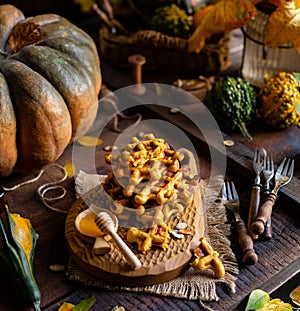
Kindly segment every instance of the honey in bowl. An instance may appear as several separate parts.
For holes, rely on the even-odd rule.
[[[104,234],[97,226],[95,222],[95,219],[96,215],[92,213],[87,213],[85,216],[80,219],[79,224],[80,232],[86,235],[95,237],[99,236],[103,236]]]
[[[96,214],[90,209],[86,209],[78,214],[75,220],[75,226],[76,228],[81,234],[92,237],[101,237],[105,235],[97,226],[95,222],[95,220]],[[102,212],[106,212],[110,215],[113,220],[115,224],[115,228],[117,229],[118,225],[118,221],[116,216],[109,211],[105,209],[95,206],[94,209],[95,209],[97,213]]]

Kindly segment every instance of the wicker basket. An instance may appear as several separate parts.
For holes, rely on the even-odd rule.
[[[120,35],[112,34],[106,27],[102,27],[99,32],[99,36],[100,52],[102,59],[106,61],[113,66],[124,68],[128,67],[128,57],[133,54],[140,54],[146,57],[146,63],[143,68],[147,70],[154,70],[183,73],[191,73],[208,76],[217,74],[228,68],[230,64],[229,52],[230,34],[226,33],[216,36],[210,40],[199,54],[188,52],[188,40],[170,36],[151,30],[144,30],[138,31],[131,35]]]

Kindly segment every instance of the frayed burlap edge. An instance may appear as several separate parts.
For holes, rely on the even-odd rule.
[[[182,275],[172,280],[162,283],[147,286],[137,287],[113,286],[105,283],[84,271],[71,259],[70,260],[66,274],[69,280],[78,282],[86,286],[97,287],[101,289],[114,290],[120,290],[136,292],[144,292],[165,296],[195,300],[204,301],[217,301],[218,299],[216,288],[217,283],[224,283],[231,292],[235,292],[235,284],[236,276],[239,272],[236,258],[230,247],[230,243],[228,239],[230,232],[230,225],[227,223],[226,210],[218,196],[223,182],[223,176],[216,176],[209,181],[201,180],[201,188],[203,200],[203,205],[205,209],[206,223],[205,234],[213,248],[218,251],[226,271],[224,278],[220,279],[216,278],[211,270],[208,270],[200,272],[190,268]],[[76,189],[83,189],[79,184],[82,180],[93,179],[92,175],[86,176],[89,178],[84,178],[84,172],[81,172],[80,180],[76,180]],[[99,176],[95,175],[94,176],[99,182]]]

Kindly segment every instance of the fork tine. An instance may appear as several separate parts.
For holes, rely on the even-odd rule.
[[[290,167],[287,173],[287,176],[290,178],[292,178],[294,169],[294,160],[292,160],[291,163]]]
[[[258,148],[256,147],[254,155],[254,157],[253,161],[256,162],[257,162],[258,156]]]
[[[264,169],[269,169],[270,159],[268,154],[265,160],[263,166],[264,164]]]
[[[226,186],[225,182],[222,184],[222,197],[225,201],[227,198]]]
[[[287,175],[288,167],[289,169],[290,159],[288,158],[284,166],[283,170],[281,174],[286,176]]]
[[[261,149],[260,147],[260,153],[262,157],[262,159],[261,159],[264,164],[264,160],[265,161],[267,156],[268,156],[267,150],[266,149],[262,147]]]
[[[238,196],[238,194],[235,186],[233,182],[231,182],[232,194],[234,198],[237,198]]]
[[[233,182],[228,182],[227,185],[227,195],[229,200],[232,200],[233,199],[231,190],[231,186]]]
[[[268,153],[266,157],[265,156],[264,165],[264,169],[267,170],[265,169],[270,170],[271,168],[271,161],[272,163],[271,158],[271,157]]]
[[[270,165],[271,163],[270,168],[273,172],[274,170],[274,162],[271,154],[270,157]]]
[[[285,164],[286,158],[284,158],[277,169],[277,172],[281,174],[284,166]]]

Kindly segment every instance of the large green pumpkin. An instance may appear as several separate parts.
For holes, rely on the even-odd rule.
[[[101,78],[100,63],[96,46],[93,40],[90,36],[63,17],[53,14],[47,14],[26,18],[20,10],[11,5],[0,5],[0,177],[7,176],[16,171],[24,173],[39,169],[47,164],[57,160],[61,155],[69,143],[86,133],[93,123],[97,114],[98,104],[98,96],[101,85]]]

